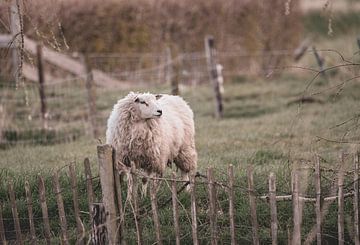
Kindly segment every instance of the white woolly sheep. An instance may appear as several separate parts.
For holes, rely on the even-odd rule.
[[[155,95],[148,93],[139,94],[131,92],[124,98],[120,100],[115,104],[107,123],[106,139],[106,143],[112,145],[116,152],[116,160],[128,166],[134,161],[136,168],[141,168],[148,174],[162,176],[167,165],[173,163],[180,169],[184,180],[189,180],[189,173],[194,173],[197,166],[197,156],[194,137],[195,133],[193,116],[193,112],[185,101],[180,96],[164,95]]]

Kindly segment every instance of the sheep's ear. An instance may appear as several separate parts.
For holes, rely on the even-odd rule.
[[[162,94],[159,94],[155,95],[155,96],[157,100],[161,98],[163,95]]]
[[[137,96],[134,101],[134,102],[138,103],[139,102],[139,98]]]

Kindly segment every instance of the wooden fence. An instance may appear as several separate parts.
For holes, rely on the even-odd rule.
[[[173,172],[170,178],[154,177],[147,177],[133,166],[128,168],[113,163],[113,151],[110,145],[99,145],[98,150],[99,176],[93,176],[88,158],[84,162],[84,177],[80,178],[76,173],[75,166],[70,163],[67,173],[69,186],[68,190],[61,186],[62,181],[58,171],[51,176],[52,192],[50,197],[46,178],[40,175],[37,178],[37,187],[32,189],[28,181],[23,182],[26,199],[27,217],[19,217],[19,201],[15,194],[13,181],[7,182],[8,200],[0,200],[0,241],[4,244],[22,244],[27,243],[36,244],[40,241],[50,244],[57,242],[63,244],[108,244],[123,244],[132,243],[135,239],[137,244],[155,243],[160,244],[177,244],[186,243],[201,244],[205,243],[218,244],[236,244],[245,243],[260,244],[266,242],[280,244],[279,205],[292,202],[292,224],[288,224],[287,240],[289,244],[312,244],[315,240],[318,245],[324,241],[323,225],[331,204],[337,201],[337,244],[348,243],[350,238],[354,244],[359,244],[359,181],[358,177],[359,161],[358,154],[348,156],[346,161],[341,156],[338,169],[334,170],[321,167],[319,155],[314,160],[314,164],[296,167],[291,173],[291,193],[287,195],[278,195],[276,172],[268,172],[268,182],[266,194],[260,194],[254,179],[254,168],[251,166],[245,169],[244,182],[242,186],[237,175],[238,169],[230,165],[221,180],[216,178],[214,168],[208,168],[206,174],[198,173],[190,178],[190,183],[178,179]],[[251,240],[247,241],[239,237],[238,230],[241,225],[237,216],[241,212],[249,219]],[[335,172],[336,176],[330,187],[329,197],[324,195],[324,172]],[[353,224],[346,228],[345,221],[346,212],[345,201],[352,197],[352,210],[350,214],[353,218]],[[141,198],[138,189],[142,178],[147,178],[150,187],[149,196]],[[314,197],[306,196],[303,186],[305,180],[304,173],[310,171],[312,180],[307,180],[306,183],[312,183]],[[314,202],[314,217],[304,217],[304,206]],[[261,226],[264,222],[269,224],[270,241],[264,241]],[[314,220],[313,227],[304,234],[303,218]],[[12,218],[5,218],[2,211],[5,205],[11,206]],[[248,209],[239,210],[239,196],[243,196],[242,201],[248,202]],[[259,205],[266,205],[269,215],[260,218],[264,209],[259,209]],[[73,222],[69,224],[69,216],[66,212],[71,205]],[[56,209],[48,206],[50,198],[56,200]],[[34,205],[40,205],[41,215],[35,214]],[[99,184],[101,188],[101,197],[93,191]],[[187,184],[190,184],[190,194],[183,191]],[[169,191],[165,196],[161,187],[167,186]],[[166,220],[163,215],[168,211],[170,219]],[[170,236],[165,230],[171,225]],[[354,166],[349,170],[349,158]],[[84,186],[84,191],[80,191],[79,184]],[[58,227],[58,231],[54,231],[54,222]],[[204,240],[204,228],[208,236]],[[127,175],[127,181],[120,180]],[[204,189],[203,193],[199,192],[199,188]],[[41,230],[37,227],[41,222]],[[52,213],[55,209],[58,215]],[[345,235],[345,228],[349,234]],[[28,222],[24,226],[24,220]],[[190,226],[184,226],[184,222]],[[70,204],[68,198],[72,199]]]

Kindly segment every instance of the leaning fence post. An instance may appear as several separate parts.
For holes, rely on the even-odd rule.
[[[140,245],[142,244],[142,229],[139,211],[138,200],[138,186],[136,172],[136,167],[134,162],[131,162],[131,170],[132,186],[131,196],[133,207],[132,205],[133,211],[134,219],[136,230],[137,244]]]
[[[211,243],[212,245],[216,245],[217,243],[217,218],[216,211],[216,190],[214,180],[213,168],[208,168],[207,174],[208,182],[209,203],[209,211],[210,221],[211,239]]]
[[[161,230],[159,218],[158,213],[158,208],[156,195],[157,191],[157,188],[159,184],[160,183],[155,181],[157,180],[150,180],[150,195],[152,212],[155,231],[157,243],[158,245],[162,245],[162,243],[160,231]]]
[[[124,218],[123,202],[122,195],[122,189],[121,185],[120,176],[117,170],[116,169],[116,164],[117,163],[113,162],[114,171],[114,175],[116,194],[117,205],[119,216],[119,243],[121,244],[125,244],[124,235],[124,223],[125,225]],[[115,151],[113,151],[113,161],[115,158]]]
[[[26,179],[25,184],[25,190],[27,207],[28,211],[29,223],[31,244],[35,244],[36,242],[36,238],[34,222],[33,213],[33,204],[31,191],[29,182]]]
[[[3,219],[2,211],[3,209],[3,205],[0,201],[0,243],[4,245],[8,244],[7,243],[6,239],[4,226]]]
[[[20,37],[21,30],[20,19],[22,14],[20,2],[19,0],[13,0],[11,5],[10,8],[10,29],[13,40],[14,39],[12,47],[12,69],[16,84],[19,82],[20,75],[22,71],[18,69],[20,69],[20,58],[19,53],[23,51],[20,51],[20,41],[21,35]],[[20,14],[19,12],[19,8],[17,7],[18,3],[20,7]]]
[[[198,245],[197,226],[197,219],[196,208],[195,189],[196,186],[195,181],[195,176],[191,174],[190,177],[190,187],[191,205],[191,209],[192,227],[192,231],[193,245]]]
[[[85,77],[86,88],[87,92],[88,112],[89,119],[91,126],[93,136],[96,140],[99,136],[99,132],[97,126],[97,119],[96,98],[96,94],[93,75],[92,68],[89,59],[90,58],[86,55],[82,55],[81,58],[84,67]]]
[[[338,184],[338,243],[339,245],[343,245],[344,243],[344,171],[342,167],[339,171]],[[340,157],[340,162],[341,166],[344,166],[344,156],[342,153]]]
[[[177,201],[178,203],[177,196],[177,186],[176,179],[176,175],[173,171],[172,176],[172,180],[173,178],[172,185],[172,205],[173,211],[174,225],[175,233],[176,245],[180,245],[180,236],[179,219],[178,206]]]
[[[292,192],[293,212],[293,227],[292,244],[295,245],[300,245],[301,243],[301,218],[302,220],[301,213],[301,208],[299,194],[299,174],[298,170],[294,170],[293,175],[292,188]]]
[[[14,222],[15,230],[16,234],[16,238],[17,244],[18,244],[22,245],[23,243],[22,237],[20,223],[17,208],[15,196],[14,190],[13,183],[11,180],[8,185],[8,188],[11,205],[13,218]]]
[[[67,230],[67,224],[64,207],[63,199],[61,194],[61,190],[59,180],[58,172],[55,172],[53,175],[53,185],[57,203],[60,221],[60,225],[62,233],[62,244],[69,244]]]
[[[235,219],[234,204],[234,178],[233,165],[229,165],[228,170],[229,188],[228,187],[229,203],[229,213],[230,225],[231,241],[231,245],[235,245],[236,244],[235,233],[235,224],[234,217]]]
[[[359,153],[357,152],[354,156],[354,225],[355,245],[360,245],[359,236],[360,238],[359,221],[359,172],[358,174],[359,168]]]
[[[69,173],[71,186],[72,192],[73,202],[74,212],[76,223],[76,236],[77,244],[79,244],[79,245],[84,243],[84,229],[80,216],[79,199],[77,187],[77,182],[74,164],[72,162],[69,166]]]
[[[42,214],[44,226],[44,234],[46,241],[47,245],[51,244],[51,234],[49,220],[48,213],[48,209],[46,201],[45,190],[45,186],[43,177],[39,175],[38,178],[39,187],[39,191],[40,205],[42,210]]]
[[[258,227],[259,227],[257,219],[256,207],[256,203],[254,191],[254,187],[253,170],[252,166],[248,166],[247,171],[248,187],[249,199],[250,211],[252,227],[252,232],[253,244],[258,245],[260,244],[259,240]]]
[[[210,76],[211,82],[212,80],[215,95],[216,105],[216,109],[215,114],[216,118],[222,118],[223,116],[223,107],[222,96],[220,90],[220,86],[218,78],[216,55],[215,44],[214,37],[212,36],[206,36],[205,39],[205,51],[207,62],[208,69]]]
[[[102,192],[102,198],[105,208],[105,210],[108,214],[106,222],[109,244],[117,244],[118,242],[117,221],[115,201],[114,176],[113,170],[112,149],[111,145],[104,144],[106,145],[101,145],[97,146],[99,169],[100,180]]]
[[[84,161],[84,166],[86,181],[87,194],[88,198],[88,202],[89,212],[91,209],[92,203],[94,203],[94,195],[92,177],[93,179],[92,175],[89,158],[85,158]]]
[[[325,61],[323,57],[321,57],[317,50],[315,46],[312,47],[314,55],[320,69],[320,74],[324,77],[325,77],[324,68],[324,63]]]
[[[316,201],[315,207],[316,217],[316,229],[317,245],[321,245],[322,241],[322,228],[321,209],[322,205],[321,186],[321,174],[320,161],[320,157],[318,156],[316,156],[315,165],[315,181]]]
[[[178,62],[175,62],[173,61],[170,47],[167,47],[166,50],[166,84],[170,84],[171,86],[171,94],[174,95],[179,95],[179,73],[178,69],[179,67]]]
[[[39,43],[36,48],[37,52],[37,62],[38,70],[39,88],[39,92],[41,104],[41,115],[43,126],[45,129],[48,127],[47,120],[47,107],[45,91],[45,81],[43,64],[42,51],[42,47]]]
[[[270,204],[271,220],[271,229],[272,245],[276,245],[278,243],[277,238],[278,227],[276,199],[276,177],[274,173],[272,171],[269,176],[269,200]]]

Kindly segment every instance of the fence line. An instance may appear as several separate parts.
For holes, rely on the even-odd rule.
[[[269,204],[270,216],[268,217],[271,228],[271,236],[272,244],[277,244],[279,240],[278,233],[278,214],[276,210],[278,202],[291,200],[293,204],[294,224],[292,239],[293,244],[299,244],[305,234],[301,234],[302,207],[305,202],[315,202],[316,220],[316,237],[318,245],[325,236],[322,230],[322,203],[338,200],[340,208],[338,213],[339,241],[345,241],[344,232],[344,216],[346,211],[343,207],[345,198],[353,198],[354,213],[358,215],[358,194],[359,190],[358,181],[358,154],[354,154],[354,170],[348,173],[353,175],[353,182],[348,186],[344,186],[345,180],[345,169],[336,170],[338,177],[336,196],[331,195],[326,197],[321,193],[321,176],[320,157],[315,157],[315,167],[298,168],[293,171],[293,177],[292,194],[287,196],[277,196],[276,183],[276,177],[274,173],[270,173],[268,177],[268,194],[264,195],[257,192],[253,169],[248,167],[247,174],[247,187],[234,184],[234,174],[233,167],[229,166],[226,179],[216,180],[212,168],[208,168],[207,175],[199,174],[191,175],[190,182],[190,207],[186,208],[178,197],[177,183],[184,185],[188,183],[176,178],[174,172],[169,178],[161,177],[148,177],[151,187],[150,198],[151,206],[141,206],[142,200],[138,198],[138,180],[147,177],[139,171],[129,167],[123,166],[120,170],[120,174],[128,176],[127,189],[126,191],[124,183],[118,182],[120,178],[119,173],[114,172],[112,148],[106,144],[98,147],[100,180],[103,197],[103,204],[96,203],[92,180],[99,177],[93,177],[89,160],[84,159],[85,175],[83,186],[87,190],[88,212],[80,211],[77,180],[74,165],[70,164],[68,169],[70,189],[75,211],[73,215],[66,214],[64,207],[64,189],[60,188],[58,171],[53,174],[53,188],[59,214],[61,232],[58,232],[63,244],[67,244],[70,238],[70,230],[74,230],[67,222],[67,218],[75,218],[76,223],[75,238],[79,244],[88,240],[96,244],[104,244],[106,236],[113,242],[118,239],[124,243],[129,233],[125,231],[130,228],[127,222],[131,222],[130,216],[134,216],[133,222],[136,226],[136,237],[138,244],[143,244],[145,237],[144,223],[150,218],[154,227],[155,241],[160,244],[164,241],[165,232],[161,224],[159,215],[165,204],[172,209],[175,241],[178,245],[182,237],[191,235],[193,244],[197,244],[207,238],[212,244],[216,244],[220,236],[219,229],[224,229],[217,220],[222,214],[221,206],[228,206],[228,226],[231,245],[239,242],[235,229],[242,227],[252,230],[252,240],[254,244],[260,244],[261,240],[258,220],[261,219],[256,212],[257,206],[256,200],[265,200]],[[3,201],[0,204],[0,239],[10,241],[9,233],[17,232],[16,240],[20,243],[28,240],[33,243],[42,239],[34,227],[34,220],[44,220],[44,237],[48,244],[52,243],[56,238],[50,225],[54,221],[51,217],[47,203],[50,197],[45,195],[45,178],[38,176],[38,188],[42,217],[33,217],[34,202],[31,189],[28,181],[25,182],[26,200],[29,218],[19,217],[16,213],[17,204],[11,181],[9,185],[10,200],[8,204]],[[234,197],[237,191],[249,196],[249,202],[251,218],[250,226],[239,226],[234,218],[237,212]],[[315,182],[315,197],[304,197],[300,192],[299,186],[300,172],[315,170],[314,176]],[[186,234],[182,233],[183,225],[179,220],[178,204],[186,212],[191,212],[191,231]],[[199,188],[207,189],[209,209],[206,213],[206,221],[199,205],[200,200],[198,194]],[[170,203],[166,201],[161,204],[159,187],[160,183],[166,183],[171,194]],[[13,218],[3,217],[4,204],[11,206],[13,211]],[[89,215],[92,222],[91,230],[84,228],[83,214]],[[359,229],[358,220],[354,218],[354,237],[355,241],[359,239],[357,229]],[[2,226],[3,221],[18,220],[14,228],[10,228],[7,221],[5,227]],[[220,202],[218,197],[224,190],[230,198]],[[20,226],[19,220],[29,221],[29,228]],[[128,196],[119,200],[114,197],[125,192]],[[201,236],[205,229],[209,230],[208,237]],[[344,193],[348,187],[354,188],[350,192]],[[126,212],[130,207],[130,212],[120,214],[119,210]],[[119,183],[122,189],[119,193]],[[63,172],[68,168],[62,168]],[[201,178],[206,180],[195,180]],[[111,215],[106,215],[107,211]]]

